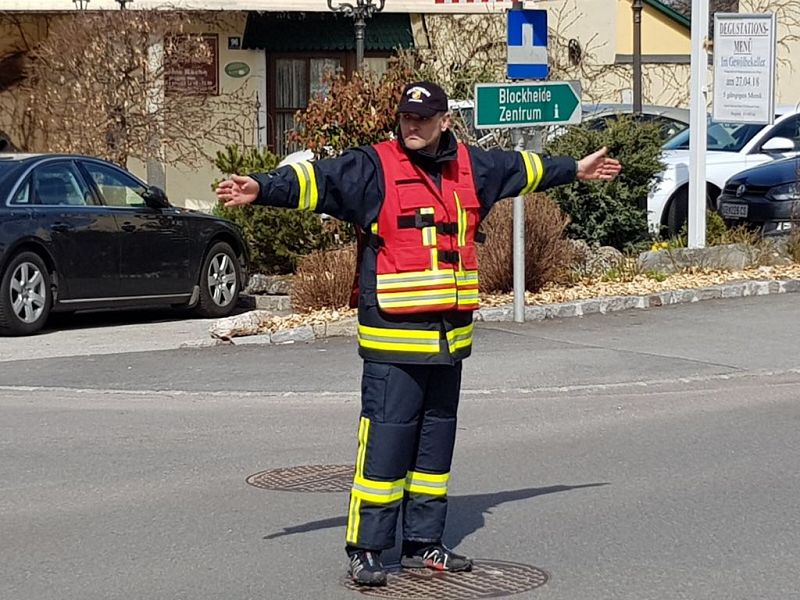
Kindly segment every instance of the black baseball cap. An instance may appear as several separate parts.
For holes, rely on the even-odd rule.
[[[438,113],[443,113],[448,112],[448,99],[446,94],[442,88],[435,84],[430,82],[423,81],[409,84],[404,88],[397,112],[400,113],[411,113],[426,117],[430,117]]]

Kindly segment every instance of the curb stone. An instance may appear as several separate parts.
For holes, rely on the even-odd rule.
[[[700,288],[671,290],[638,296],[609,296],[548,305],[525,305],[525,321],[541,321],[547,319],[578,317],[599,313],[603,314],[633,309],[644,309],[723,298],[735,298],[800,292],[800,279],[785,280],[748,280]],[[234,338],[234,344],[275,344],[311,341],[321,338],[356,335],[356,317],[348,317],[339,321],[315,325],[305,325],[272,333]],[[474,315],[474,320],[488,322],[513,321],[513,304],[478,309]],[[181,347],[190,347],[187,343]]]

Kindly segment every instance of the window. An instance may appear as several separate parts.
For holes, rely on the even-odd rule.
[[[34,169],[31,178],[32,196],[18,194],[13,203],[29,203],[32,198],[34,204],[53,206],[57,205],[80,206],[92,204],[91,195],[80,175],[72,163],[57,163],[44,165]]]
[[[794,142],[794,150],[800,150],[800,117],[795,116],[786,120],[771,131],[767,139],[764,140],[765,142],[772,138],[779,137],[786,138]]]
[[[286,133],[295,127],[294,114],[307,107],[309,99],[317,95],[325,96],[328,91],[324,81],[326,74],[343,70],[348,76],[352,74],[354,62],[352,54],[342,52],[323,55],[270,55],[270,97],[274,100],[270,104],[268,133],[271,146],[280,157],[300,149],[297,145],[288,143],[286,139]],[[380,75],[385,72],[388,65],[388,57],[365,57],[365,62],[370,70]]]
[[[30,192],[30,179],[28,179],[19,188],[11,201],[11,204],[16,205],[28,205],[31,203]]]
[[[146,203],[143,196],[147,188],[130,176],[110,167],[96,163],[83,163],[101,195],[106,205],[116,207],[145,207]]]

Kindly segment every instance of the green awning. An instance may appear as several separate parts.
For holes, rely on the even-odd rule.
[[[355,35],[353,19],[337,13],[260,13],[250,12],[248,17],[244,34],[243,49],[263,49],[275,52],[322,51],[355,51]],[[379,13],[366,21],[365,44],[365,51],[390,51],[396,48],[408,48],[413,46],[413,37],[409,15],[398,13]]]

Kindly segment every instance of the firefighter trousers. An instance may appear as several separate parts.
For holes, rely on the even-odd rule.
[[[362,407],[358,433],[358,448],[354,481],[351,489],[346,536],[347,546],[380,551],[394,546],[397,521],[401,506],[403,510],[403,541],[440,542],[443,533],[447,509],[447,490],[456,431],[456,418],[461,382],[461,362],[451,365],[414,365],[381,363],[364,361],[362,382]]]

